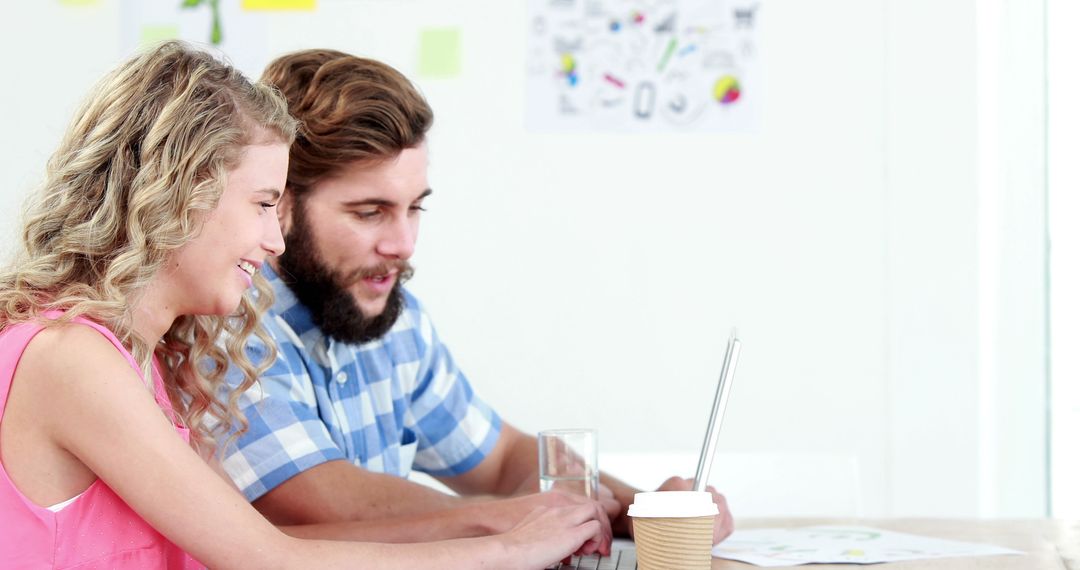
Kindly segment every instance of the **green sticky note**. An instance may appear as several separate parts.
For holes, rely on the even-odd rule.
[[[179,38],[180,34],[178,25],[144,25],[141,29],[139,43],[139,47],[149,47],[165,41]]]
[[[421,77],[434,78],[450,78],[458,76],[461,71],[461,37],[460,30],[456,28],[423,29],[420,33],[419,67],[418,73]]]

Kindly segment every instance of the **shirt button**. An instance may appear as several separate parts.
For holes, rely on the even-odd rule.
[[[348,378],[348,376],[346,372],[342,371],[336,374],[336,381],[341,384],[343,384],[347,382]]]

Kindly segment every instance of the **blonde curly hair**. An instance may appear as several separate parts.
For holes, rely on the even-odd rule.
[[[39,319],[46,310],[64,310],[64,316],[46,325],[66,323],[80,315],[106,326],[127,346],[140,365],[144,380],[150,388],[153,356],[157,355],[173,406],[193,432],[196,449],[211,449],[217,432],[247,429],[236,401],[274,357],[273,351],[260,363],[252,363],[244,351],[245,340],[254,332],[271,350],[274,345],[257,321],[273,300],[271,288],[259,274],[254,277],[256,293],[247,292],[232,316],[181,316],[161,339],[141,339],[132,331],[133,303],[173,252],[198,235],[206,216],[217,206],[229,170],[237,165],[244,146],[272,142],[292,143],[298,126],[275,88],[251,82],[233,68],[179,42],[168,42],[123,64],[98,83],[78,112],[48,165],[46,181],[27,206],[22,247],[12,267],[0,275],[0,331],[15,323]],[[230,361],[243,372],[244,381],[224,399],[218,399]]]

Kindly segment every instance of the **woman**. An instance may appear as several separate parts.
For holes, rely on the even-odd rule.
[[[223,406],[213,398],[230,359],[246,373],[245,389],[255,381],[260,363],[249,362],[241,348],[247,334],[261,334],[256,320],[271,298],[257,271],[263,260],[284,250],[275,208],[285,181],[288,151],[296,127],[279,96],[202,53],[172,42],[126,63],[98,84],[48,165],[48,179],[31,208],[23,234],[25,251],[15,267],[0,277],[0,536],[0,566],[9,567],[330,567],[520,567],[523,559],[540,569],[577,549],[587,552],[597,549],[603,513],[595,505],[538,511],[511,532],[493,537],[411,545],[389,545],[301,540],[283,535],[210,469],[196,451],[209,455],[211,436],[201,425],[229,426],[241,421],[233,399]],[[245,293],[254,284],[259,294]]]

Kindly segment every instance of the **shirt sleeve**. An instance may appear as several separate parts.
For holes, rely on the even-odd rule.
[[[318,416],[316,398],[313,387],[300,356],[300,350],[282,329],[274,324],[268,314],[264,323],[278,346],[277,356],[271,367],[262,374],[260,381],[242,394],[239,402],[240,408],[249,423],[248,428],[225,452],[223,462],[224,469],[249,501],[253,501],[297,474],[325,462],[345,458],[344,454],[333,441],[326,427]],[[260,362],[267,349],[257,337],[253,336],[248,340],[247,353],[253,362]],[[241,372],[231,366],[227,379],[233,387],[240,381]]]
[[[464,374],[458,369],[447,347],[439,340],[430,318],[412,297],[409,308],[416,311],[417,325],[413,332],[420,356],[415,385],[409,396],[407,426],[415,432],[418,442],[414,469],[438,476],[454,476],[467,472],[484,460],[493,450],[501,431],[501,421],[498,415],[475,394]]]

